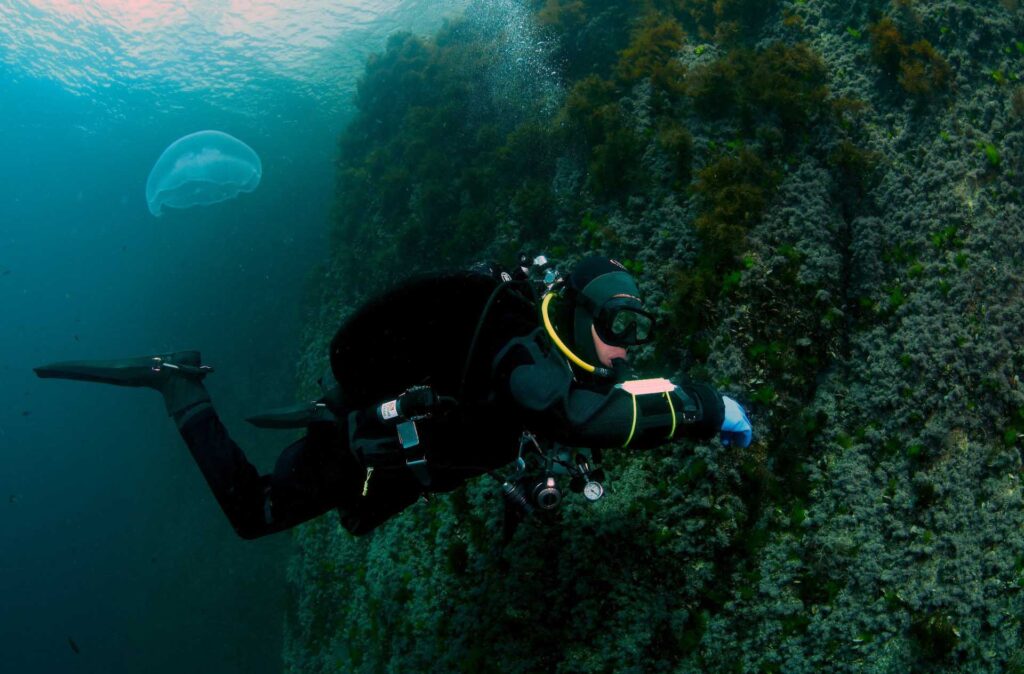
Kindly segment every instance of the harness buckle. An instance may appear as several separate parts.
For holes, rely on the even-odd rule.
[[[429,486],[431,482],[425,451],[420,446],[420,440],[415,420],[409,420],[396,425],[399,442],[402,448],[405,464],[413,473],[421,484],[425,487]]]

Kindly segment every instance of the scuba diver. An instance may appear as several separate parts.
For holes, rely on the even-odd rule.
[[[354,535],[366,534],[413,503],[434,493],[451,491],[473,478],[488,473],[500,482],[506,509],[506,530],[528,514],[555,509],[563,497],[559,481],[569,476],[571,488],[592,501],[602,497],[601,449],[645,450],[679,439],[707,440],[718,434],[725,446],[748,447],[753,436],[748,416],[737,402],[702,383],[636,378],[628,364],[628,349],[654,339],[655,317],[643,309],[636,281],[618,261],[598,256],[585,258],[564,278],[540,256],[509,273],[486,263],[469,271],[408,280],[364,305],[345,321],[330,344],[330,372],[321,379],[322,398],[249,418],[250,423],[267,428],[306,428],[305,435],[282,450],[272,474],[261,475],[232,440],[213,408],[203,380],[211,371],[196,350],[118,360],[61,362],[34,368],[38,376],[156,389],[215,497],[239,537],[250,539],[281,531],[335,509],[344,527]],[[502,477],[498,470],[510,466],[511,473]]]

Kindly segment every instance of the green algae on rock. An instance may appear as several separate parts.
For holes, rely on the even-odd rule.
[[[558,251],[565,265],[594,248],[631,260],[643,290],[673,330],[638,362],[676,373],[695,368],[750,406],[760,439],[747,451],[681,445],[650,453],[609,453],[609,498],[592,508],[570,503],[549,522],[530,521],[502,547],[500,502],[487,482],[410,510],[367,539],[351,540],[325,519],[302,528],[290,573],[295,595],[286,656],[288,671],[663,671],[1009,671],[1024,662],[1022,438],[1024,434],[1023,348],[1021,343],[1024,140],[1016,91],[989,74],[1020,72],[1013,45],[1024,29],[1021,12],[1005,3],[916,2],[638,3],[610,0],[537,0],[537,31],[548,31],[548,70],[559,71],[557,92],[541,80],[514,102],[490,95],[497,57],[472,10],[431,37],[398,36],[367,66],[358,113],[341,142],[336,230],[323,281],[324,315],[339,311],[338,287],[370,294],[411,267],[510,255],[526,244]],[[312,378],[330,323],[310,327],[303,368]],[[983,143],[998,145],[998,167],[987,157]]]

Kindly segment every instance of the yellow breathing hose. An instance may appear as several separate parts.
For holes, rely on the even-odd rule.
[[[565,356],[582,369],[591,373],[595,373],[596,367],[585,362],[570,350],[559,337],[555,331],[549,316],[548,309],[551,300],[554,296],[554,292],[550,292],[543,298],[541,310],[542,317],[547,333],[554,343]]]

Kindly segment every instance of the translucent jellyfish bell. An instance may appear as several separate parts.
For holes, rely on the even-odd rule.
[[[208,205],[236,197],[240,192],[253,192],[259,184],[262,173],[261,161],[254,151],[244,143],[225,133],[213,130],[205,130],[182,137],[170,145],[162,154],[151,171],[146,185],[146,196],[149,209],[154,216],[160,216],[163,208],[168,207],[181,209],[199,205]]]

